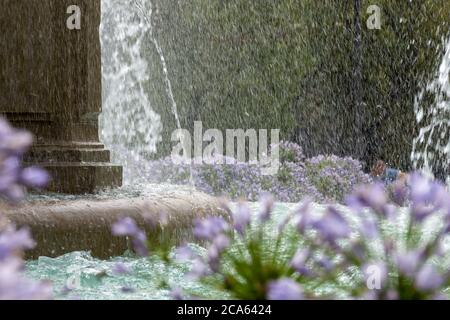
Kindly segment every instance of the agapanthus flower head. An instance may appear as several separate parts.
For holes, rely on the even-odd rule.
[[[169,221],[169,216],[165,211],[161,211],[156,214],[155,214],[149,210],[145,212],[144,211],[143,215],[145,222],[153,229],[157,229],[155,228],[159,227],[163,228],[168,225]]]
[[[317,219],[316,218],[313,214],[311,208],[311,204],[312,202],[310,198],[306,198],[299,206],[295,211],[296,215],[298,219],[297,226],[298,232],[303,233],[306,229],[310,227],[315,223]]]
[[[113,267],[112,272],[117,275],[121,275],[128,274],[131,272],[131,268],[124,263],[122,262],[117,262]]]
[[[36,167],[29,167],[24,169],[23,169],[19,176],[19,179],[22,184],[28,187],[35,188],[42,188],[46,186],[50,180],[50,177],[48,173],[44,170],[40,168]]]
[[[16,129],[10,126],[6,120],[0,117],[0,196],[1,196],[12,202],[17,202],[23,199],[26,187],[41,188],[47,184],[49,180],[49,175],[43,170],[36,167],[22,168],[22,155],[26,152],[33,142],[33,138],[31,134],[25,131]]]
[[[302,288],[299,283],[290,278],[283,278],[273,281],[268,284],[267,293],[267,300],[299,300],[303,299],[303,292]]]
[[[177,261],[179,263],[184,263],[193,260],[197,255],[188,245],[184,245],[179,247],[175,250],[175,261]]]
[[[138,231],[138,232],[131,236],[133,247],[136,253],[141,256],[144,257],[148,256],[149,252],[148,253],[147,238],[145,232],[141,230]]]
[[[215,237],[212,243],[212,246],[216,247],[221,253],[223,251],[230,246],[231,241],[229,237],[223,234],[220,234],[216,237]]]
[[[240,201],[237,205],[237,206],[232,215],[233,215],[233,225],[235,229],[239,234],[243,235],[245,232],[246,228],[250,225],[251,219],[251,210],[248,205],[248,204],[242,201]]]
[[[399,180],[396,181],[391,184],[390,188],[392,193],[392,197],[394,201],[397,205],[402,206],[404,205],[407,199],[409,191],[409,189],[405,181]]]
[[[199,259],[194,259],[192,262],[192,267],[188,274],[187,273],[187,277],[193,280],[197,280],[210,274],[210,270],[203,260]]]
[[[411,209],[410,208],[412,218],[417,222],[421,222],[427,218],[429,216],[436,212],[435,208],[429,205],[422,203],[415,203],[417,204],[412,204]]]
[[[48,282],[43,282],[35,281],[25,278],[22,273],[23,269],[23,260],[12,257],[5,260],[0,263],[0,300],[47,300],[52,299],[53,294],[51,284]]]
[[[367,240],[371,240],[377,238],[379,234],[379,231],[377,221],[373,216],[367,215],[368,216],[363,215],[361,218],[361,222],[360,227],[359,229],[361,233]]]
[[[28,228],[22,228],[18,230],[13,226],[9,225],[6,229],[0,232],[0,262],[5,259],[18,252],[22,252],[25,250],[32,249],[35,245],[35,243]]]
[[[112,231],[115,236],[132,236],[136,234],[139,230],[138,226],[137,226],[135,221],[132,218],[128,217],[124,217],[117,221],[112,227]]]
[[[5,153],[17,155],[21,155],[26,152],[33,142],[33,135],[26,131],[13,128],[4,118],[0,118],[0,152]]]
[[[315,262],[319,267],[324,269],[327,273],[331,273],[334,269],[335,267],[335,263],[328,257],[322,254],[322,255],[319,256],[315,258]]]
[[[198,239],[202,240],[206,240],[213,241],[215,237],[216,237],[220,234],[225,232],[229,230],[229,226],[227,222],[221,217],[211,217],[204,219],[196,219],[194,229],[194,234]]]
[[[272,195],[267,193],[266,193],[261,196],[260,201],[260,208],[259,217],[260,221],[264,222],[269,220],[271,218],[271,214],[273,210],[274,204],[274,199]]]
[[[434,201],[434,193],[435,189],[434,185],[437,182],[434,182],[419,173],[413,173],[410,177],[410,181],[411,199],[412,203],[416,205],[428,203]]]
[[[296,253],[292,259],[290,265],[291,263],[292,268],[302,275],[306,275],[310,273],[309,269],[306,267],[306,263],[310,255],[310,250],[308,249],[298,249]]]
[[[145,232],[140,229],[139,228],[136,223],[133,219],[129,217],[124,217],[126,218],[122,218],[112,226],[112,231],[113,235],[118,236],[123,236],[130,237],[132,242],[133,248],[138,255],[143,256],[148,256],[147,238]]]
[[[229,246],[231,242],[228,236],[227,236],[223,234],[220,234],[216,236],[212,242],[211,246],[209,247],[207,255],[208,263],[212,271],[217,272],[219,268],[220,264],[220,259],[225,249]]]
[[[173,300],[177,300],[179,301],[184,300],[184,298],[183,289],[181,287],[177,286],[171,289],[170,295]]]
[[[24,277],[23,272],[24,267],[22,259],[23,252],[34,247],[35,243],[32,238],[28,228],[24,228],[16,229],[16,226],[11,225],[0,216],[0,300],[13,300],[48,299],[52,298],[52,288],[50,283],[33,281]],[[25,131],[15,129],[4,119],[0,117],[0,196],[11,202],[17,202],[23,199],[25,195],[26,187],[43,187],[48,181],[48,174],[42,170],[34,167],[22,169],[22,156],[26,152],[33,142],[33,138],[31,134]]]
[[[433,203],[436,208],[436,209],[440,209],[444,211],[445,214],[449,217],[450,217],[450,194],[447,189],[444,185],[439,183],[435,183],[433,192],[434,194],[434,203]]]
[[[440,288],[444,284],[445,278],[437,271],[435,267],[429,264],[426,264],[418,271],[415,277],[415,284],[416,288],[422,291],[427,292],[434,291]]]
[[[333,243],[337,240],[343,238],[347,238],[350,234],[351,230],[345,218],[333,207],[328,207],[324,215],[313,224],[313,229],[317,230],[322,239],[329,243]]]
[[[135,292],[135,288],[133,288],[129,286],[125,286],[121,288],[121,292],[127,294]]]
[[[362,209],[367,207],[373,209],[375,212],[382,213],[384,212],[384,208],[388,203],[388,197],[384,185],[380,183],[374,183],[374,184],[362,186],[358,187],[346,200],[348,206],[356,211],[361,211]]]
[[[412,250],[405,252],[397,252],[395,256],[395,260],[398,271],[403,275],[412,278],[416,272],[423,257],[423,251],[418,249],[416,250]]]
[[[212,245],[213,246],[210,246],[207,252],[207,261],[210,268],[213,272],[219,272],[220,262],[221,251],[216,246]]]

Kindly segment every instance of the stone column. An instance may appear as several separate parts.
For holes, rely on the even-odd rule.
[[[101,11],[100,0],[2,0],[0,15],[0,113],[8,118],[15,126],[27,129],[36,135],[36,143],[32,150],[26,155],[25,162],[42,166],[52,174],[53,179],[48,191],[78,194],[89,193],[101,188],[120,186],[122,182],[122,167],[110,164],[110,154],[99,141],[98,126],[98,116],[101,111],[101,57],[99,31]],[[67,19],[72,15],[66,11],[73,4],[81,9],[81,28],[72,30],[67,27]]]

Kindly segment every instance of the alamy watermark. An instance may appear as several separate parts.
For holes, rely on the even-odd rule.
[[[66,21],[66,25],[69,30],[81,30],[81,8],[77,5],[72,5],[68,6],[66,13],[70,15],[69,16]]]
[[[187,129],[178,129],[173,132],[171,138],[172,142],[178,142],[172,149],[172,161],[176,164],[186,163],[205,164],[217,164],[215,165],[244,163],[255,164],[260,166],[263,175],[273,175],[277,173],[280,165],[279,158],[279,129],[270,129],[270,144],[269,141],[269,132],[266,128],[257,130],[253,129],[229,129],[225,130],[225,135],[221,130],[215,129],[209,129],[203,132],[203,125],[201,121],[196,121],[194,124],[194,130],[193,137]]]
[[[365,266],[363,271],[365,276],[366,284],[367,288],[370,290],[381,290],[387,279],[387,270],[385,266],[380,264],[372,264]]]
[[[368,29],[371,30],[377,29],[377,30],[381,29],[381,9],[379,6],[375,5],[369,5],[366,12],[370,15],[367,20],[366,23]]]

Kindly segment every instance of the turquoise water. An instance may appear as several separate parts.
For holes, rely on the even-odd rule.
[[[36,279],[52,281],[56,298],[61,299],[87,299],[91,300],[128,299],[156,299],[161,300],[170,299],[170,290],[163,282],[163,275],[168,275],[169,285],[180,286],[187,291],[210,298],[224,298],[225,296],[213,288],[192,281],[188,281],[184,278],[184,274],[190,267],[186,265],[181,265],[166,267],[162,261],[155,257],[147,258],[138,258],[130,255],[126,255],[105,261],[93,258],[88,252],[73,252],[57,258],[42,257],[37,260],[27,263],[26,272],[29,277]],[[127,275],[118,275],[113,272],[116,262],[122,262],[132,271]],[[74,288],[67,295],[64,291],[65,285]],[[132,292],[123,292],[128,288],[133,288]]]

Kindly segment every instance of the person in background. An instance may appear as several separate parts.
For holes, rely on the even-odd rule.
[[[386,163],[382,160],[378,160],[374,165],[371,170],[371,174],[374,178],[378,179],[383,182],[387,185],[392,183],[396,181],[402,181],[406,183],[407,178],[407,174],[398,169],[392,168],[387,167]]]

